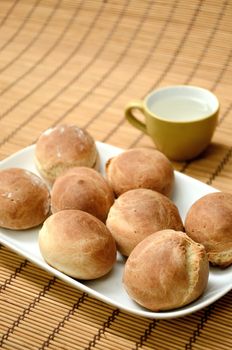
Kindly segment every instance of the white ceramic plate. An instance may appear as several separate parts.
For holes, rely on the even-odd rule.
[[[163,312],[152,312],[141,307],[130,299],[124,289],[121,282],[124,263],[124,259],[118,254],[116,265],[108,275],[100,279],[84,282],[80,282],[64,274],[49,266],[41,256],[37,242],[39,227],[38,228],[24,231],[13,231],[0,228],[0,242],[39,266],[75,287],[103,301],[128,312],[151,318],[166,319],[187,315],[207,306],[221,297],[229,291],[232,287],[232,266],[223,270],[216,268],[210,268],[209,282],[205,293],[196,301],[184,307],[175,310]],[[175,183],[173,196],[172,198],[178,208],[183,219],[184,219],[187,211],[192,204],[199,198],[208,193],[217,191],[215,189],[179,172],[175,172]],[[38,174],[33,161],[34,151],[34,146],[29,146],[1,162],[0,168],[19,167],[27,169]],[[97,146],[101,157],[101,170],[104,174],[104,165],[107,159],[115,155],[119,154],[122,150],[107,144],[97,142]]]

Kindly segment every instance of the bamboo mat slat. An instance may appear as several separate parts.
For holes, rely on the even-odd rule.
[[[123,113],[126,104],[133,99],[142,98],[153,89],[172,84],[190,84],[205,87],[217,94],[221,105],[219,122],[211,144],[205,152],[195,160],[186,162],[173,162],[175,169],[224,191],[232,193],[232,102],[231,98],[232,84],[232,0],[196,0],[188,2],[184,0],[121,0],[1,0],[0,6],[0,158],[2,159],[35,142],[43,130],[60,123],[74,123],[88,130],[96,140],[106,142],[126,149],[141,146],[155,147],[150,139],[128,124]],[[54,277],[2,245],[0,251],[0,347],[4,349],[106,349],[113,350],[142,349],[147,350],[190,349],[211,350],[232,348],[232,292],[228,293],[218,301],[204,309],[183,318],[171,320],[153,320],[129,314],[93,298]]]

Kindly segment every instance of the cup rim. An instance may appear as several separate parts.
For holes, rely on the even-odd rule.
[[[220,108],[220,104],[218,99],[216,95],[211,91],[206,88],[201,87],[196,85],[178,84],[180,85],[170,85],[158,88],[151,91],[145,98],[143,103],[144,107],[148,114],[152,115],[152,116],[161,121],[163,121],[174,124],[186,124],[198,122],[212,117],[218,112]],[[198,117],[191,120],[184,120],[170,119],[163,117],[160,116],[156,114],[149,109],[147,105],[148,104],[148,100],[156,93],[161,91],[175,89],[180,89],[178,88],[187,89],[192,89],[205,92],[212,96],[216,102],[216,106],[214,110],[209,114]]]

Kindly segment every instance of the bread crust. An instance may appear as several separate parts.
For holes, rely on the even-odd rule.
[[[139,188],[147,188],[161,193],[167,196],[170,196],[174,183],[174,171],[171,163],[166,156],[157,150],[146,148],[135,148],[124,151],[119,155],[108,160],[106,164],[106,175],[108,180],[116,195],[116,197],[129,190]]]
[[[41,253],[48,264],[70,276],[80,279],[94,279],[102,276],[108,273],[112,268],[116,260],[116,247],[115,242],[111,234],[104,224],[97,218],[85,212],[78,210],[63,210],[51,215],[44,223],[39,233],[39,245]]]
[[[185,229],[187,234],[194,240],[204,245],[208,255],[209,260],[213,266],[214,265],[222,267],[226,267],[232,264],[232,194],[223,192],[216,192],[205,195],[194,203],[189,210],[186,216],[185,223]]]
[[[147,236],[159,230],[166,229],[183,230],[183,224],[178,209],[170,199],[158,192],[147,189],[135,189],[126,192],[117,198],[114,203],[109,212],[106,224],[116,241],[118,250],[124,255],[128,256],[137,244]]]
[[[42,133],[36,143],[35,156],[35,163],[42,176],[51,184],[54,182],[57,177],[67,169],[77,166],[84,166],[92,168],[97,168],[99,165],[99,155],[93,138],[86,130],[79,128],[75,125],[59,125],[50,129],[49,129]]]
[[[49,214],[50,210],[50,194],[48,189],[44,182],[35,174],[27,170],[19,168],[9,168],[0,171],[0,226],[6,228],[14,230],[21,230],[35,227],[43,222]]]
[[[76,167],[70,169],[62,175],[57,178],[53,186],[51,193],[51,202],[52,212],[54,213],[61,210],[70,209],[77,209],[85,211],[95,216],[105,223],[106,219],[110,208],[114,201],[114,195],[111,188],[103,176],[95,170],[85,167]]]
[[[185,233],[172,230],[162,230],[149,236],[136,246],[127,260],[124,271],[123,280],[124,287],[131,298],[144,307],[153,311],[170,310],[186,305],[197,299],[204,291],[208,283],[209,267],[207,256],[204,247],[190,239]]]

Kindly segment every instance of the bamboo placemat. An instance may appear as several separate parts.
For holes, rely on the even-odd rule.
[[[211,145],[202,156],[191,162],[173,163],[176,169],[196,178],[221,190],[232,192],[232,149],[231,145],[232,125],[232,65],[232,1],[206,0],[187,1],[183,0],[120,0],[4,0],[0,0],[0,155],[1,159],[34,142],[43,130],[55,124],[73,122],[89,131],[95,139],[125,148],[141,146],[153,146],[149,138],[130,126],[124,119],[123,110],[128,101],[143,97],[154,88],[174,84],[191,84],[205,87],[216,93],[221,103],[220,119]],[[0,251],[0,346],[4,349],[176,349],[232,349],[232,291],[205,309],[183,318],[171,320],[153,320],[131,315],[101,302],[55,278],[2,245]]]

